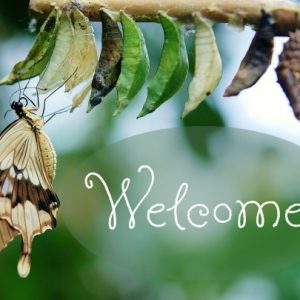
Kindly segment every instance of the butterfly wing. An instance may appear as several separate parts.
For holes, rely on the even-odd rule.
[[[1,251],[6,247],[8,243],[14,239],[14,237],[18,235],[20,233],[11,227],[7,221],[3,220],[0,219],[0,251]]]
[[[0,229],[11,230],[5,234],[1,232],[1,236],[5,237],[3,243],[6,245],[16,234],[21,234],[22,238],[22,254],[18,266],[18,271],[21,277],[26,277],[30,271],[30,256],[32,248],[32,243],[34,236],[41,234],[46,230],[56,227],[56,213],[59,206],[59,200],[53,189],[52,184],[46,174],[39,147],[38,136],[27,121],[23,119],[20,119],[12,124],[0,135],[0,219],[2,223]]]

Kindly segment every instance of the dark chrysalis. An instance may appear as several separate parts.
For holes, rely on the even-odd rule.
[[[262,16],[258,28],[256,29],[256,33],[248,50],[244,58],[241,63],[238,71],[231,84],[226,90],[224,94],[225,97],[238,95],[241,91],[254,85],[262,76],[264,74],[271,63],[272,56],[273,52],[274,42],[274,21],[272,17],[268,14],[262,10]]]
[[[102,23],[102,49],[99,60],[98,65],[95,72],[92,83],[92,91],[89,102],[88,112],[96,106],[102,102],[102,98],[106,96],[115,86],[117,81],[120,74],[121,61],[123,44],[122,35],[117,23],[108,12],[107,13],[103,8],[100,12]]]
[[[300,30],[298,30],[294,33],[290,32],[290,38],[284,47],[283,51],[279,57],[279,64],[276,70],[278,81],[287,97],[293,109],[295,115],[298,120],[300,120]]]

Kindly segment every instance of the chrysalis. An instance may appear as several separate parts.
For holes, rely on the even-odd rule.
[[[121,72],[116,85],[117,93],[118,93],[117,108],[114,114],[115,115],[119,114],[123,109],[127,107],[131,100],[132,100],[142,87],[149,73],[150,63],[143,35],[136,23],[129,15],[122,11],[120,15],[123,33],[123,48],[121,68]]]
[[[253,40],[248,50],[246,55],[241,63],[238,71],[231,84],[226,90],[224,94],[225,97],[238,95],[241,91],[254,85],[261,77],[265,73],[271,62],[273,52],[274,40],[274,21],[272,17],[263,11],[263,14],[260,23]]]
[[[278,81],[287,97],[293,109],[295,115],[298,120],[300,120],[300,30],[296,30],[295,34],[291,32],[289,41],[285,44],[284,49],[279,58],[279,64],[276,70]]]
[[[50,14],[42,26],[37,36],[34,44],[24,60],[19,62],[15,65],[10,73],[4,78],[0,80],[0,84],[12,84],[19,81],[30,78],[34,77],[42,73],[49,62],[51,56],[54,48],[57,33],[60,22],[60,18],[61,12],[54,9]]]
[[[161,105],[171,98],[180,88],[183,84],[187,76],[189,66],[186,47],[184,39],[184,35],[179,23],[173,18],[164,13],[159,13],[160,22],[164,31],[164,42],[159,64],[156,72],[148,87],[147,99],[143,106],[142,111],[139,113],[138,118],[142,117],[156,110]]]
[[[58,30],[57,35],[55,46],[49,63],[47,67],[40,77],[40,81],[38,85],[39,90],[47,92],[57,87],[58,86],[71,76],[69,67],[72,63],[71,59],[74,48],[73,40],[74,42],[74,30],[69,13],[63,11],[61,18],[60,25]]]
[[[68,75],[65,79],[66,80],[65,91],[69,91],[76,86],[85,80],[92,76],[96,68],[98,59],[93,29],[90,23],[88,18],[84,16],[80,10],[74,6],[70,14],[74,30],[73,50],[71,54]],[[67,79],[70,77],[70,80]]]
[[[195,67],[193,79],[189,86],[189,97],[187,102],[185,103],[184,110],[182,117],[184,117],[199,106],[204,99],[213,92],[220,80],[222,73],[222,63],[215,37],[213,29],[213,23],[210,21],[204,18],[199,14],[195,13],[194,15],[195,33]]]
[[[5,129],[0,136],[0,252],[16,235],[21,235],[22,241],[22,247],[21,254],[18,265],[18,272],[21,277],[27,277],[30,271],[31,264],[30,259],[33,238],[49,229],[53,229],[56,225],[56,216],[59,205],[59,200],[53,188],[52,183],[55,175],[56,161],[56,154],[51,142],[42,129],[44,123],[42,117],[34,113],[37,108],[24,107],[21,101],[11,103],[11,108],[15,111],[19,118]]]
[[[123,46],[122,35],[117,23],[113,18],[106,10],[103,9],[100,11],[102,23],[102,49],[99,60],[97,68],[93,78],[92,85],[92,91],[91,96],[89,102],[88,112],[96,106],[102,102],[102,98],[106,96],[115,86],[120,74],[121,62],[122,50]]]

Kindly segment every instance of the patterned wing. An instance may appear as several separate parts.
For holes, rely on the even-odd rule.
[[[14,237],[18,235],[20,233],[11,227],[7,221],[3,220],[0,219],[0,251],[1,251],[6,247],[8,243],[14,239]]]
[[[0,136],[0,237],[0,251],[19,233],[22,238],[22,253],[18,265],[18,272],[21,277],[26,277],[30,271],[30,256],[32,248],[32,243],[34,236],[41,234],[46,230],[56,227],[56,213],[59,206],[59,199],[53,190],[52,185],[47,176],[42,160],[36,134],[29,123],[25,119],[20,119],[9,126]]]

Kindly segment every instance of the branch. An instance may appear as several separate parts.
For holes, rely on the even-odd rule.
[[[205,17],[216,22],[257,25],[261,17],[261,10],[263,9],[274,17],[276,24],[276,35],[288,35],[288,31],[293,31],[300,26],[300,6],[294,2],[287,0],[77,0],[76,2],[81,8],[84,14],[92,21],[100,20],[99,10],[104,7],[112,11],[118,11],[123,10],[139,21],[156,21],[158,11],[165,11],[171,16],[176,17],[186,22],[190,21],[192,12],[199,12]],[[30,11],[33,15],[44,17],[49,14],[53,7],[57,6],[61,8],[67,7],[71,4],[71,0],[30,0]]]

